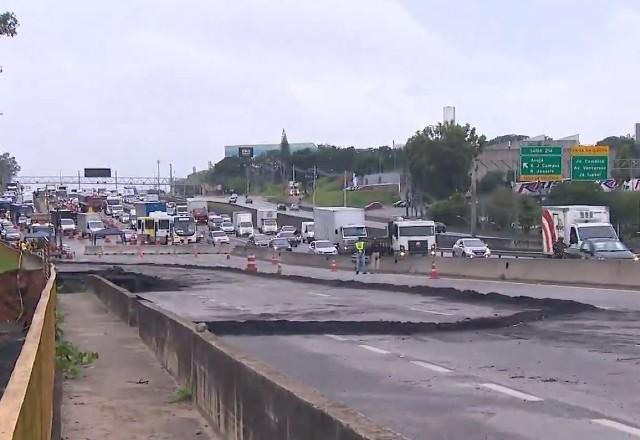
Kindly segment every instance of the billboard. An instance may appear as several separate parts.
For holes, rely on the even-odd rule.
[[[103,178],[105,177],[110,178],[111,176],[111,169],[109,168],[85,168],[84,171],[84,177],[96,177]]]
[[[254,154],[253,147],[239,147],[238,150],[238,157],[243,158],[252,158]]]

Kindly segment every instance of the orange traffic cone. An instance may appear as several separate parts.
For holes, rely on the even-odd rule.
[[[439,278],[438,271],[436,265],[435,260],[432,260],[432,262],[430,274],[429,278],[432,279],[437,279]]]
[[[144,252],[141,247],[139,250],[139,256],[142,261],[144,257]]]
[[[275,252],[276,251],[272,252],[272,256],[271,259],[272,265],[274,265],[278,264],[278,258],[277,260]]]
[[[226,252],[226,259],[229,260],[230,260],[230,255],[228,249]]]
[[[337,267],[335,259],[332,259],[330,267],[332,272],[336,272],[337,271]]]
[[[279,260],[277,263],[277,275],[282,275],[282,265]]]
[[[194,246],[193,254],[194,258],[198,258],[198,252],[196,248]]]

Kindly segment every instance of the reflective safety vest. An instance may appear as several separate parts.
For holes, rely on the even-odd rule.
[[[365,246],[364,242],[361,241],[357,241],[355,245],[357,251],[360,253],[364,252],[364,248]]]

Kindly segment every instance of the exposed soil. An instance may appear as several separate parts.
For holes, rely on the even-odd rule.
[[[25,335],[25,331],[21,324],[0,324],[0,398],[3,394],[12,372],[13,368],[21,350]]]

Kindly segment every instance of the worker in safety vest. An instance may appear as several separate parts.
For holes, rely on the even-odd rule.
[[[366,263],[365,248],[365,242],[361,236],[355,244],[356,252],[356,274],[359,274],[361,272],[366,273],[366,269],[365,265]]]

